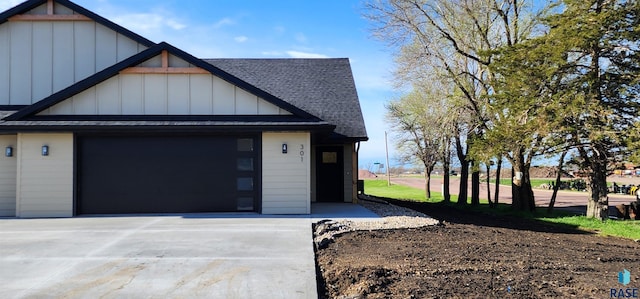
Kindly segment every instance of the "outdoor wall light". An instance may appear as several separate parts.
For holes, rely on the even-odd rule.
[[[41,151],[42,156],[48,156],[49,154],[49,146],[47,145],[43,145],[42,148],[42,153]]]
[[[286,143],[282,144],[282,152],[283,154],[287,154],[288,150],[288,147]]]
[[[8,157],[12,157],[13,155],[13,148],[11,146],[7,146],[5,149],[5,156]]]

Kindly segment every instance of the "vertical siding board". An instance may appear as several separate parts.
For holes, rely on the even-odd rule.
[[[96,86],[96,96],[98,107],[97,106],[98,114],[103,115],[117,115],[121,114],[120,99],[120,94],[119,77],[115,76],[103,82]]]
[[[54,134],[18,134],[18,157],[17,206],[17,217],[69,217],[73,215],[73,159],[74,155],[73,134],[69,133],[58,133]],[[50,156],[41,156],[40,147],[44,144],[50,145]],[[38,179],[46,176],[46,180]]]
[[[162,61],[161,56],[155,56],[146,61],[145,61],[138,66],[142,67],[161,67],[162,65]]]
[[[73,108],[74,114],[79,115],[92,115],[97,113],[96,92],[96,88],[95,87],[88,89],[73,97]]]
[[[57,92],[71,85],[75,82],[74,65],[74,26],[73,22],[55,22],[53,25],[53,58],[53,92]]]
[[[47,5],[45,4],[38,6],[27,12],[26,14],[33,15],[39,15],[46,14],[47,12]]]
[[[52,54],[53,50],[53,34],[52,24],[48,22],[33,22],[33,39],[32,43],[33,47],[32,74],[32,95],[31,104],[45,98],[52,93],[53,71],[53,58]]]
[[[10,25],[6,24],[0,26],[0,105],[9,105],[10,97],[10,60],[10,33],[9,29]]]
[[[44,110],[48,113],[46,114],[45,114],[41,113],[38,115],[46,115],[48,114],[53,115],[70,115],[74,114],[73,107],[73,100],[69,99],[52,106],[50,109]]]
[[[167,115],[167,75],[150,74],[146,74],[144,77],[144,106],[145,114],[150,115]]]
[[[217,77],[213,76],[213,115],[231,115],[235,114],[235,86]]]
[[[16,135],[4,135],[0,137],[0,148],[4,149],[8,146],[10,146],[14,149],[14,153],[13,157],[7,157],[4,155],[0,155],[0,217],[11,217],[15,216],[16,208],[16,188],[17,166],[17,149],[18,147]]]
[[[95,73],[96,73],[96,23],[90,22],[74,22],[74,40],[73,44],[74,48],[74,66],[75,76],[74,81],[79,81]]]
[[[117,33],[112,30],[107,28],[100,24],[96,24],[95,36],[96,40],[96,51],[95,55],[96,61],[96,71],[100,71],[104,69],[117,63]]]
[[[189,97],[190,93],[189,82],[189,75],[173,75],[168,77],[168,114],[173,115],[189,115]]]
[[[240,115],[254,115],[258,114],[258,97],[240,88],[236,87],[236,108],[235,114]]]
[[[212,103],[213,83],[211,75],[201,74],[203,75],[198,74],[196,75],[190,75],[190,114],[195,115],[204,115],[212,113]]]
[[[55,14],[59,14],[70,15],[74,14],[74,11],[67,7],[58,3],[56,3],[55,2],[54,7]]]
[[[262,138],[262,175],[263,179],[262,186],[262,209],[264,214],[282,213],[289,214],[310,214],[311,185],[310,178],[310,134],[306,132],[296,132],[280,133],[264,132]],[[289,153],[283,155],[280,149],[282,143],[287,143],[290,149]]]
[[[279,113],[279,107],[276,106],[260,98],[258,98],[258,114],[261,115],[278,115]]]
[[[17,22],[11,24],[11,30],[10,75],[11,79],[10,96],[10,105],[27,105],[31,104],[32,64],[32,22]]]
[[[279,109],[279,115],[291,115],[293,114],[288,111],[281,108],[277,108]]]
[[[144,86],[143,81],[143,75],[135,74],[130,74],[128,75],[121,75],[121,88],[122,114],[127,115],[140,115],[144,114],[144,97],[143,90]]]
[[[169,66],[172,67],[192,67],[189,63],[182,59],[178,57],[173,55],[169,55]]]
[[[121,61],[134,55],[138,53],[138,44],[134,41],[121,34],[117,34],[117,61]]]

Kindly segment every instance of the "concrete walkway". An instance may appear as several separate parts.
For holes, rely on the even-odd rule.
[[[313,215],[287,216],[267,216],[252,214],[194,214],[159,216],[85,217],[61,219],[0,219],[0,298],[312,298],[317,298],[315,265],[312,239],[311,222],[323,219],[375,219],[375,214],[358,205],[342,204],[313,205]]]

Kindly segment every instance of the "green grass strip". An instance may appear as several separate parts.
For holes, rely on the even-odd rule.
[[[556,211],[552,214],[546,213],[546,208],[541,208],[534,213],[521,212],[511,210],[510,205],[501,204],[496,208],[489,208],[487,200],[481,200],[481,204],[476,207],[468,206],[467,209],[498,215],[514,216],[524,218],[533,219],[549,223],[563,225],[570,225],[586,231],[593,231],[605,236],[614,236],[632,239],[640,239],[640,221],[636,221],[628,220],[624,221],[614,220],[601,221],[583,216],[578,216],[562,211]],[[407,186],[394,184],[388,186],[386,180],[365,180],[365,194],[401,200],[407,200],[432,203],[440,203],[443,199],[441,192],[431,192],[432,198],[427,200],[424,190]],[[451,198],[452,203],[457,202],[457,196],[452,195]],[[458,186],[450,186],[454,189]]]

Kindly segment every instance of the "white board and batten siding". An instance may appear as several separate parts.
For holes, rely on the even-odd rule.
[[[310,133],[306,132],[265,132],[262,136],[262,214],[310,214],[311,210],[310,191]],[[282,154],[282,144],[287,144],[287,154]]]
[[[211,74],[119,74],[95,86],[57,104],[46,110],[42,111],[39,115],[290,115],[291,113],[224,80]]]
[[[16,210],[16,186],[17,164],[17,135],[0,135],[0,148],[3,152],[9,146],[13,149],[13,155],[10,157],[5,156],[4,152],[0,154],[0,217],[11,217],[15,216]]]
[[[116,63],[145,50],[145,46],[94,21],[19,21],[7,21],[0,25],[0,105],[29,105],[41,100]],[[56,14],[73,14],[74,12],[62,5],[56,4]],[[46,4],[33,10],[30,14],[46,14]]]
[[[17,181],[17,199],[16,216],[24,218],[37,217],[73,217],[73,188],[74,138],[72,133],[57,133],[53,134],[35,133],[19,133],[18,138],[17,155],[18,159],[17,166],[18,170]],[[42,145],[47,145],[49,149],[49,156],[42,156]]]

